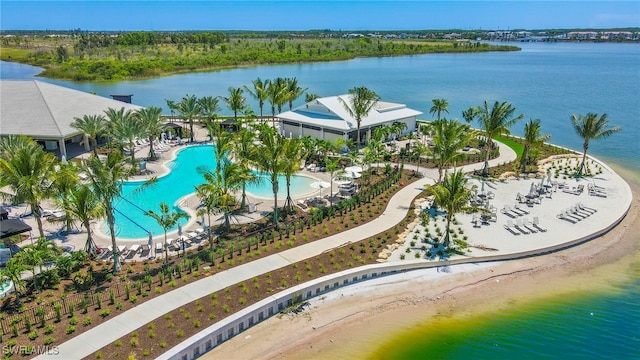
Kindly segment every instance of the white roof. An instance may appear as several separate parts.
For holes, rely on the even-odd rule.
[[[350,104],[351,94],[327,97],[317,99],[295,108],[295,109],[278,114],[277,117],[283,120],[296,122],[344,131],[357,130],[357,122],[349,113],[345,108],[343,103]],[[422,112],[409,108],[403,104],[378,101],[368,115],[361,120],[361,128],[364,128],[381,124],[394,122],[409,118],[414,118],[422,114]]]
[[[76,117],[80,118],[86,115],[104,115],[104,111],[110,108],[119,109],[123,107],[127,110],[136,110],[142,107],[72,89],[35,80],[1,80],[0,85],[0,135],[25,135],[39,139],[53,139],[68,138],[82,133],[69,125],[74,122]]]

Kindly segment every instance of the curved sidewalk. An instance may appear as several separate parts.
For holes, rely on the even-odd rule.
[[[408,212],[411,203],[424,189],[423,185],[434,182],[429,177],[419,179],[403,187],[391,198],[384,212],[377,218],[365,224],[332,236],[303,245],[223,271],[181,287],[143,303],[73,338],[58,346],[58,355],[40,355],[37,359],[59,358],[59,354],[68,359],[78,359],[86,357],[118,339],[161,316],[191,302],[232,285],[311,257],[349,242],[355,242],[377,234],[391,228],[400,222]],[[490,166],[515,159],[515,153],[509,148],[501,144],[500,157],[491,161]],[[482,165],[472,164],[461,168],[465,171],[471,171]]]

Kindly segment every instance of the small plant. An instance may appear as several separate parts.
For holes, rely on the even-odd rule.
[[[176,331],[176,335],[178,338],[182,338],[184,335],[184,331],[180,329]]]
[[[194,328],[198,328],[202,325],[201,324],[199,320],[195,320],[193,323]]]
[[[91,325],[92,321],[91,317],[85,317],[83,320],[83,324],[84,326],[88,326]]]
[[[70,318],[69,323],[70,325],[74,325],[78,324],[79,320],[77,319],[78,318],[74,316]]]
[[[34,340],[39,336],[38,332],[35,330],[34,330],[29,333],[28,338],[33,341]]]
[[[115,306],[116,309],[118,310],[122,310],[123,308],[123,304],[121,302],[117,302]]]
[[[69,325],[66,329],[66,334],[72,334],[76,330],[75,326]]]
[[[133,347],[137,347],[139,343],[139,341],[137,337],[132,337],[130,340],[130,345]]]
[[[153,331],[152,329],[148,331],[148,334],[149,338],[154,338],[155,336],[155,334],[154,329]]]
[[[44,343],[44,345],[48,345],[52,344],[55,340],[52,336],[48,336],[46,337],[45,337],[43,341]]]
[[[167,344],[166,341],[160,341],[159,344],[160,348],[164,348],[162,349],[166,348]]]

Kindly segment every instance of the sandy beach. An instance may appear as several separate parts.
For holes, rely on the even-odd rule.
[[[464,316],[499,310],[515,304],[555,295],[584,290],[598,291],[598,287],[615,280],[608,274],[621,273],[614,269],[625,269],[638,260],[640,253],[640,235],[632,229],[640,229],[640,203],[638,199],[640,188],[637,174],[621,169],[615,169],[630,184],[634,199],[626,218],[614,229],[603,236],[563,251],[541,256],[480,266],[466,265],[451,268],[441,275],[437,270],[424,270],[402,274],[354,285],[312,300],[309,310],[297,315],[283,315],[271,318],[251,328],[205,355],[204,359],[347,359],[368,358],[375,349],[389,339],[389,336],[439,317]]]

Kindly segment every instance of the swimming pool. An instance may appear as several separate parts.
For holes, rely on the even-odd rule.
[[[195,192],[195,187],[204,182],[204,177],[196,170],[200,166],[204,166],[211,170],[215,169],[212,145],[187,146],[179,152],[175,160],[167,165],[172,170],[169,174],[158,179],[157,183],[144,189],[139,189],[143,182],[124,182],[122,191],[123,197],[130,202],[120,200],[114,203],[116,223],[116,236],[120,238],[147,238],[149,230],[156,236],[164,233],[162,229],[152,217],[144,215],[144,211],[152,210],[158,212],[160,202],[165,202],[171,206],[184,196]],[[291,182],[291,192],[292,196],[310,193],[314,191],[310,184],[316,180],[306,176],[293,176]],[[255,196],[269,199],[273,198],[271,184],[265,176],[261,184],[248,186],[246,191]],[[282,175],[279,179],[279,187],[278,198],[283,200],[286,195],[286,180]],[[108,229],[105,223],[102,228],[104,233],[108,233]],[[173,207],[173,211],[179,211],[177,207]],[[182,223],[187,221],[183,218]]]

